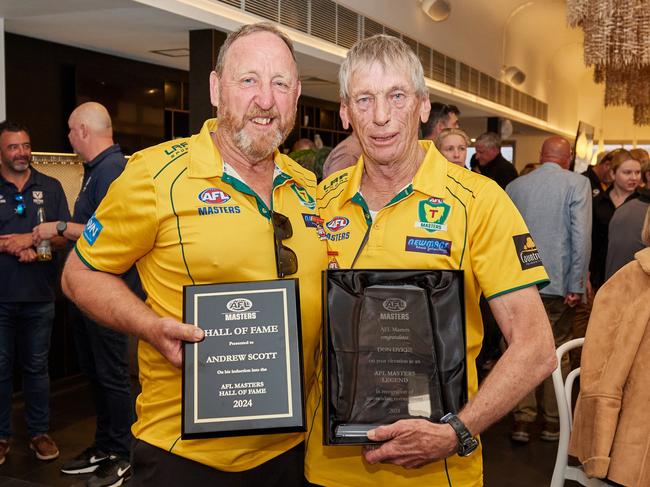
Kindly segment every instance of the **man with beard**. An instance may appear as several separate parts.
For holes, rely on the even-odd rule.
[[[305,473],[311,483],[326,486],[482,486],[482,462],[477,440],[473,437],[511,410],[518,400],[551,373],[556,364],[551,330],[535,284],[547,283],[547,277],[525,223],[506,194],[493,181],[446,161],[430,141],[418,141],[418,123],[428,119],[430,105],[421,63],[405,42],[382,34],[358,42],[348,53],[339,71],[341,104],[340,113],[344,128],[351,125],[360,142],[363,152],[356,165],[331,175],[319,185],[318,209],[325,223],[329,246],[341,269],[422,269],[459,270],[463,272],[468,402],[460,411],[446,410],[442,418],[402,420],[369,430],[368,439],[378,442],[365,450],[357,446],[322,446],[321,388],[313,387],[307,404],[311,430],[308,437]],[[475,360],[481,346],[482,328],[478,302],[483,291],[509,346],[479,388]],[[404,387],[394,404],[406,396],[417,412],[425,395],[413,394]],[[344,239],[330,222],[346,220]],[[369,405],[378,400],[390,404],[380,392],[365,398]],[[376,374],[391,373],[377,366]]]
[[[250,24],[230,34],[221,48],[215,69],[210,75],[210,100],[219,110],[219,120],[207,120],[200,133],[187,139],[171,141],[136,153],[110,189],[78,241],[63,273],[64,292],[94,319],[117,330],[138,335],[141,391],[136,404],[138,418],[132,429],[137,441],[132,450],[133,480],[134,485],[266,485],[298,486],[302,484],[303,433],[243,436],[185,441],[181,439],[181,371],[183,342],[200,342],[204,334],[200,328],[182,323],[183,285],[268,280],[286,276],[299,279],[305,378],[314,375],[313,357],[319,338],[320,312],[320,270],[326,266],[326,248],[317,231],[314,194],[316,187],[315,176],[276,150],[294,125],[300,83],[291,40],[270,24]],[[132,294],[117,276],[136,263],[147,298],[146,305]],[[298,259],[275,258],[286,250]]]
[[[69,212],[64,192],[60,183],[32,168],[31,142],[27,127],[6,120],[0,124],[0,276],[0,387],[0,464],[4,463],[11,435],[11,412],[14,360],[16,352],[22,367],[22,382],[25,401],[25,415],[31,448],[39,460],[51,460],[59,456],[57,445],[48,434],[49,426],[49,384],[48,360],[51,333],[55,314],[55,291],[58,265],[56,255],[48,261],[38,261],[31,235],[32,229],[38,222],[38,211],[43,207],[46,221],[69,220]]]

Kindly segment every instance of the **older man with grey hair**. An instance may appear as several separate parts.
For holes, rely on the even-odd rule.
[[[487,132],[482,134],[476,139],[475,146],[476,153],[474,158],[478,164],[477,168],[480,173],[489,178],[494,180],[503,190],[513,180],[517,178],[518,174],[513,164],[505,159],[501,153],[501,137],[497,134],[493,132]]]
[[[321,390],[316,383],[308,400],[308,417],[313,419],[308,437],[305,473],[311,483],[327,486],[413,486],[482,485],[482,460],[475,436],[508,412],[521,398],[552,372],[556,362],[551,331],[535,284],[547,283],[547,277],[525,223],[506,194],[491,180],[446,161],[430,141],[418,141],[418,124],[429,117],[430,105],[420,61],[402,40],[380,34],[360,41],[348,53],[339,73],[341,105],[340,114],[344,127],[352,126],[363,151],[356,165],[331,175],[319,185],[318,208],[328,234],[328,246],[341,268],[370,269],[453,269],[463,271],[468,403],[459,410],[449,410],[444,418],[405,419],[369,430],[368,439],[378,442],[373,449],[354,446],[323,446]],[[481,346],[482,328],[478,302],[483,291],[510,346],[479,389],[475,361]],[[346,221],[344,239],[332,223]]]

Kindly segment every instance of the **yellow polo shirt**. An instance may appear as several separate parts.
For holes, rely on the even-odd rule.
[[[207,120],[199,134],[189,138],[167,142],[134,154],[122,175],[114,182],[77,243],[76,250],[81,259],[91,268],[120,275],[135,262],[147,297],[147,303],[157,314],[182,320],[183,285],[276,279],[273,230],[268,207],[250,188],[228,171],[209,133],[216,130],[216,120]],[[137,420],[132,429],[137,438],[178,455],[226,471],[241,471],[253,468],[292,448],[304,439],[303,433],[265,435],[193,440],[181,440],[181,371],[173,366],[149,344],[141,340],[138,353],[142,391],[136,402]],[[326,243],[319,238],[314,222],[316,181],[313,174],[287,157],[276,152],[272,209],[290,218],[294,235],[283,243],[298,255],[298,273],[299,283],[305,375],[308,384],[314,378],[313,355],[319,341],[321,302],[320,272],[326,265]]]
[[[447,162],[430,141],[420,141],[426,155],[412,182],[379,211],[373,219],[359,190],[364,167],[363,158],[354,166],[335,173],[321,183],[318,190],[318,210],[324,221],[330,250],[338,253],[336,257],[340,268],[353,268],[459,269],[464,271],[464,292],[466,320],[468,394],[471,399],[478,387],[475,361],[481,347],[483,331],[478,301],[482,291],[488,299],[532,285],[546,283],[548,279],[522,217],[504,191],[492,180]],[[319,485],[356,487],[363,486],[448,486],[444,461],[435,462],[421,468],[408,470],[398,466],[385,464],[369,465],[363,459],[361,447],[322,446],[321,383],[310,392],[308,403],[308,418],[314,418],[308,435],[305,473],[311,482]],[[452,486],[482,486],[482,461],[480,448],[466,459],[455,455],[447,459],[447,467]]]

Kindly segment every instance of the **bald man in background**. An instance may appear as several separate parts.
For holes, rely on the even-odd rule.
[[[552,328],[556,347],[571,339],[573,318],[575,307],[582,299],[585,293],[587,272],[591,250],[592,199],[590,182],[586,177],[570,171],[571,147],[568,141],[558,135],[545,139],[540,154],[541,167],[530,173],[519,177],[508,184],[506,190],[526,222],[550,280],[550,284],[539,291]],[[534,390],[514,409],[515,424],[511,437],[513,441],[527,443],[530,439],[530,425],[537,419],[537,404]],[[549,377],[544,383],[542,410],[545,417],[540,439],[547,441],[557,441],[559,437],[559,419],[552,381]],[[531,249],[528,242],[515,242],[519,254],[523,257],[530,254]],[[535,263],[521,258],[522,267]],[[568,368],[568,359],[565,354],[563,368]]]
[[[67,474],[95,473],[87,481],[88,487],[99,487],[113,485],[130,475],[129,455],[132,438],[130,429],[134,419],[133,402],[130,390],[130,379],[128,371],[128,341],[127,336],[98,324],[82,313],[75,307],[71,306],[72,325],[80,368],[90,381],[97,414],[95,443],[75,458],[63,464],[61,471]],[[69,131],[68,138],[74,150],[84,161],[84,174],[81,190],[75,204],[72,221],[49,222],[36,226],[33,231],[33,239],[36,244],[41,240],[60,235],[74,243],[84,232],[92,232],[93,228],[84,228],[106,194],[111,184],[124,171],[126,160],[119,145],[114,143],[111,119],[105,107],[99,103],[87,102],[74,109],[68,120]],[[142,298],[142,293],[136,269],[132,268],[122,277],[132,290]]]

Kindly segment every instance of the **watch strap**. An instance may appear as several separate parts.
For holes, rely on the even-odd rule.
[[[439,420],[443,423],[449,424],[453,429],[458,439],[459,447],[458,454],[465,457],[475,450],[478,445],[478,441],[473,436],[461,420],[453,413],[448,413]]]
[[[66,231],[67,227],[67,222],[63,221],[59,221],[56,226],[56,228],[58,236],[64,236],[64,232]]]

